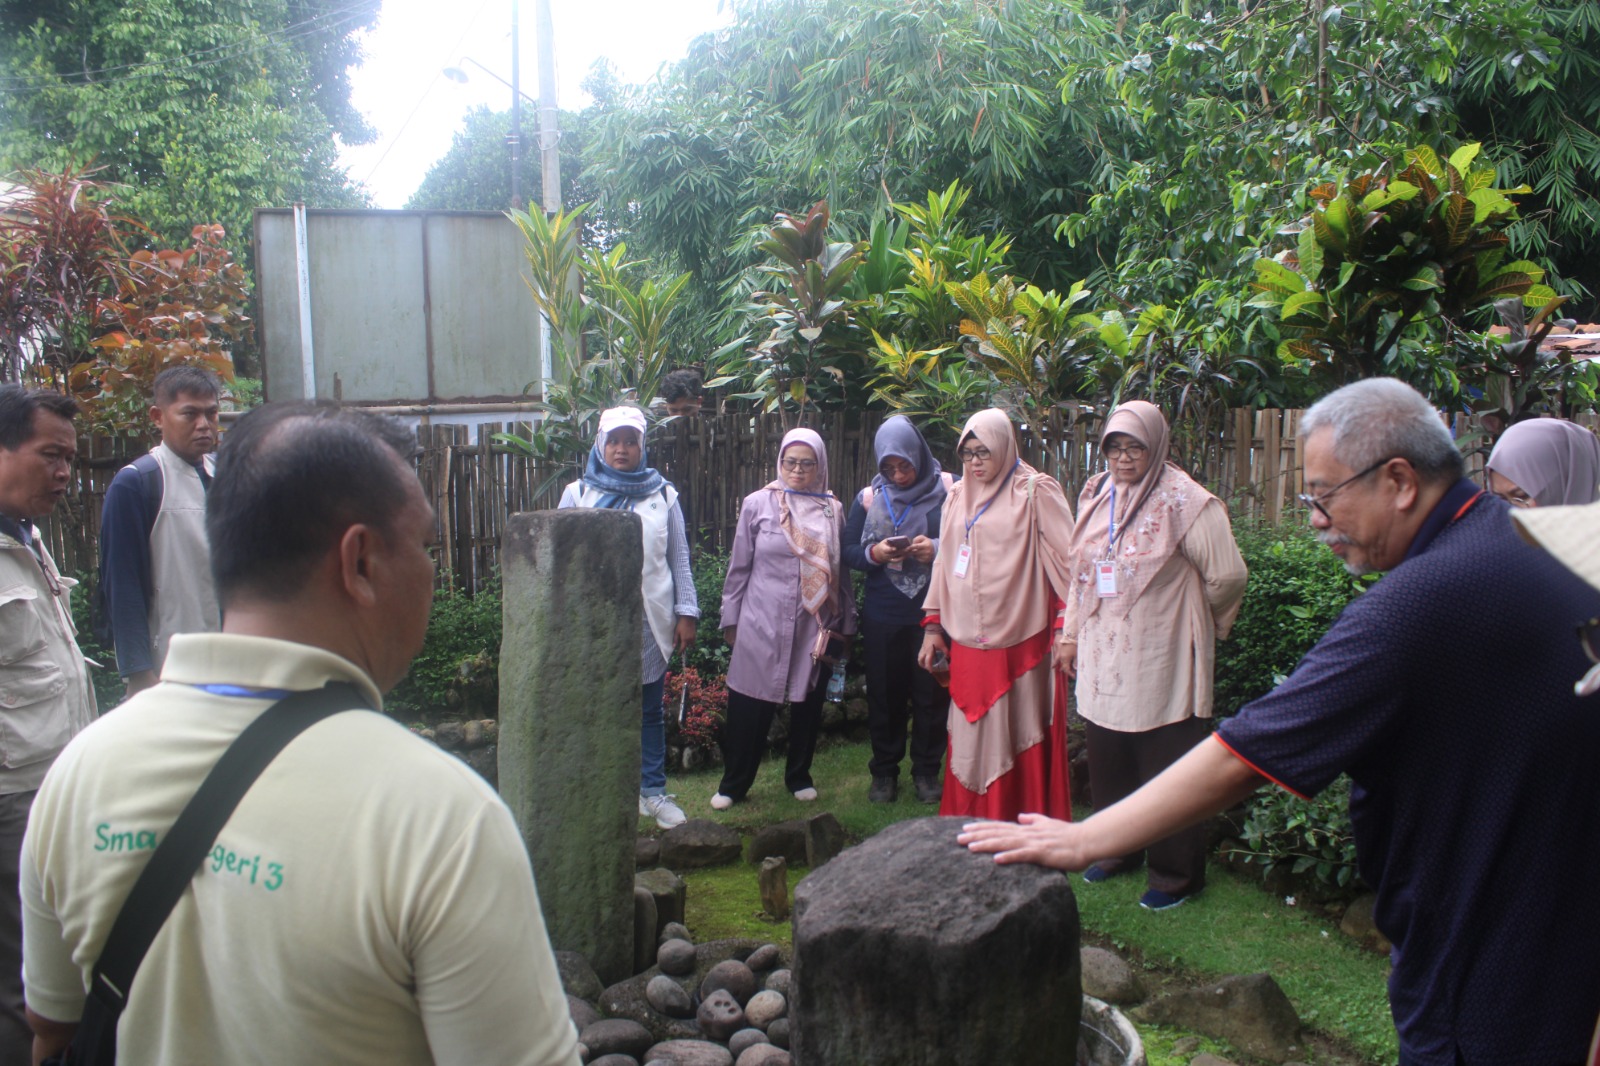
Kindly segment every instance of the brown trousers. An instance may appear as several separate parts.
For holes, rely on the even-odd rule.
[[[1210,719],[1191,718],[1144,732],[1122,732],[1087,723],[1088,761],[1095,810],[1103,810],[1139,789],[1208,736],[1211,730]],[[1174,895],[1185,895],[1200,891],[1205,884],[1205,822],[1200,823],[1157,842],[1145,849],[1096,864],[1111,874],[1133,869],[1148,859],[1147,886]]]

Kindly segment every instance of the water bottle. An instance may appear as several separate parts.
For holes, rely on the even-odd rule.
[[[844,696],[845,682],[845,663],[841,661],[835,664],[827,686],[826,695],[827,701],[837,703],[842,702]]]

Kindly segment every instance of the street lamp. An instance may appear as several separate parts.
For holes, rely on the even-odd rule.
[[[442,74],[448,79],[459,84],[467,84],[470,79],[463,65],[470,63],[489,76],[512,90],[511,130],[506,139],[511,152],[511,175],[510,186],[511,208],[516,209],[521,208],[520,185],[520,107],[522,98],[537,106],[537,101],[523,93],[515,82],[517,75],[516,47],[513,43],[513,81],[508,81],[480,62],[468,56],[461,57],[456,66],[443,68]]]

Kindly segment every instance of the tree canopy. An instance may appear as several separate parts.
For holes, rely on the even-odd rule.
[[[197,223],[221,223],[234,243],[246,238],[253,208],[302,200],[316,206],[356,206],[366,201],[337,164],[335,136],[351,144],[369,141],[374,133],[350,103],[347,69],[361,57],[355,33],[375,23],[382,0],[221,0],[203,5],[171,0],[21,0],[0,12],[0,169],[97,165],[100,180],[123,184],[118,198],[125,211],[144,219],[166,243],[182,243]]]

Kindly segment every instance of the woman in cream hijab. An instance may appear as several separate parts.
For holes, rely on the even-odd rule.
[[[1238,612],[1248,576],[1223,504],[1167,459],[1169,440],[1167,421],[1153,404],[1132,400],[1110,414],[1100,438],[1109,471],[1088,481],[1078,501],[1080,519],[1073,541],[1074,578],[1060,639],[1067,672],[1076,677],[1077,712],[1088,722],[1089,767],[1095,807],[1102,810],[1137,790],[1207,735],[1211,714],[1215,639],[1226,636]],[[1203,888],[1205,872],[1204,827],[1197,825],[1148,848],[1148,888],[1140,904],[1156,911],[1176,906]],[[1137,868],[1146,855],[1131,854],[1090,866],[1083,878],[1092,884]]]
[[[919,664],[931,671],[937,653],[950,659],[949,762],[939,814],[1012,820],[1022,812],[1048,813],[1053,818],[1070,819],[1064,689],[1055,684],[1051,661],[1051,627],[1068,587],[1072,512],[1057,481],[1020,461],[1013,427],[1005,412],[992,408],[970,417],[958,441],[964,479],[951,488],[942,512],[940,543],[924,605],[925,634]]]

